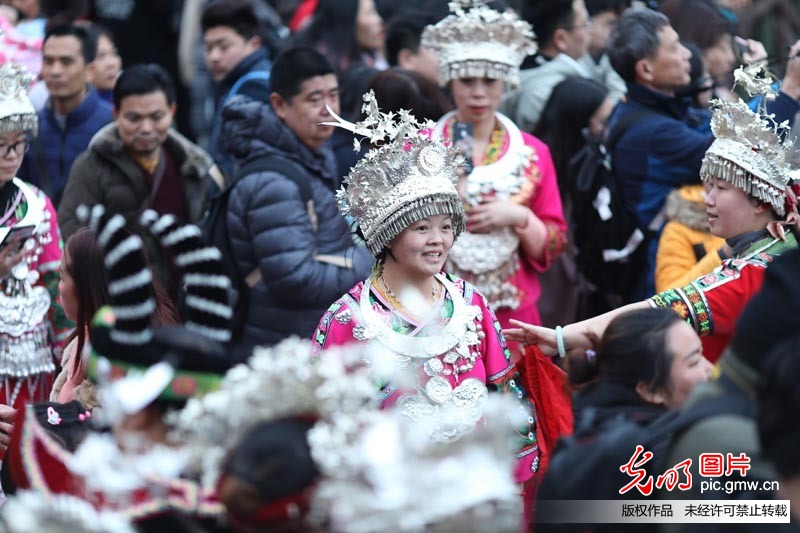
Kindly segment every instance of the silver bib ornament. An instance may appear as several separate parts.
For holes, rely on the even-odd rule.
[[[438,376],[434,376],[429,379],[425,385],[425,390],[426,394],[431,401],[438,404],[444,403],[450,400],[453,395],[453,389],[449,382],[445,378]]]

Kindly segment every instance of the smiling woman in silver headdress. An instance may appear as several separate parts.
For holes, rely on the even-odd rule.
[[[521,411],[525,413],[516,474],[518,482],[528,480],[538,468],[539,456],[533,415],[528,413],[528,404],[493,313],[482,295],[470,282],[441,272],[453,244],[465,227],[465,215],[455,185],[462,157],[439,139],[432,139],[405,110],[398,115],[380,113],[372,93],[366,95],[364,110],[368,118],[356,125],[340,120],[339,125],[368,138],[375,147],[351,170],[337,196],[342,212],[358,220],[359,232],[378,261],[370,277],[336,301],[324,315],[313,337],[315,351],[353,342],[368,342],[380,353],[389,352],[396,363],[415,370],[414,385],[385,384],[378,395],[383,406],[396,405],[411,422],[437,420],[430,438],[439,442],[450,442],[473,430],[481,418],[488,390],[501,391],[516,396]]]
[[[791,183],[790,159],[796,139],[789,138],[786,123],[776,124],[772,117],[753,112],[742,99],[737,102],[715,101],[711,127],[716,139],[705,153],[699,175],[708,186],[705,203],[711,233],[726,240],[732,252],[714,271],[681,288],[666,290],[640,302],[628,305],[590,319],[553,330],[519,322],[505,334],[518,341],[538,344],[547,352],[564,356],[568,350],[590,349],[593,338],[599,338],[612,318],[628,310],[651,307],[672,309],[690,324],[702,338],[704,356],[715,363],[734,335],[737,320],[744,306],[761,288],[766,268],[775,257],[798,246],[800,231],[797,194]],[[765,91],[767,100],[775,97],[770,80],[762,78],[757,64],[735,71],[736,80],[752,95]]]
[[[439,83],[451,89],[457,109],[441,117],[433,133],[462,146],[468,161],[468,170],[459,183],[459,191],[467,209],[467,230],[449,257],[448,270],[470,281],[484,294],[504,327],[513,318],[536,324],[541,323],[537,303],[541,291],[537,275],[549,268],[550,262],[562,252],[566,241],[566,227],[553,163],[547,145],[522,131],[507,117],[497,112],[506,84],[513,87],[519,84],[519,67],[524,57],[536,50],[532,28],[511,12],[500,13],[475,0],[452,2],[453,13],[435,25],[427,27],[422,36],[422,45],[436,52],[440,64]]]
[[[65,335],[67,323],[57,301],[58,269],[61,257],[59,232],[53,204],[45,194],[16,176],[31,139],[37,130],[37,115],[26,93],[31,78],[19,67],[11,63],[0,65],[0,240],[5,246],[0,255],[0,271],[2,287],[0,294],[0,403],[14,407],[33,401],[47,400],[50,391],[55,358]]]

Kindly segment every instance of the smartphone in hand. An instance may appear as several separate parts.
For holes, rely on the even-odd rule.
[[[31,225],[24,225],[22,226],[14,226],[10,228],[0,228],[0,236],[2,236],[2,240],[0,242],[0,249],[4,248],[14,242],[15,238],[19,238],[15,244],[16,248],[12,253],[16,254],[20,252],[28,239],[33,236],[37,226]]]
[[[474,169],[473,157],[474,155],[474,142],[473,127],[471,123],[456,121],[453,127],[453,144],[462,152],[466,159],[465,164],[464,171],[466,175],[471,174]]]

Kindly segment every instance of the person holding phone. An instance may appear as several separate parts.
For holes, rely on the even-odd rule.
[[[68,323],[57,300],[58,268],[61,259],[60,236],[55,211],[51,201],[43,192],[16,177],[32,138],[37,133],[37,115],[27,95],[29,76],[24,69],[12,63],[0,64],[0,229],[3,233],[0,255],[0,402],[0,433],[6,433],[6,423],[12,419],[14,410],[27,403],[47,400],[51,389],[55,363],[68,328]],[[0,435],[0,451],[5,449],[4,435]]]
[[[461,176],[459,189],[467,214],[467,230],[451,250],[446,269],[474,284],[486,297],[504,328],[512,318],[538,324],[540,319],[537,303],[541,290],[537,276],[549,268],[552,261],[563,251],[566,241],[566,226],[553,163],[548,147],[538,139],[522,131],[507,117],[497,111],[507,83],[513,87],[519,83],[519,67],[524,57],[536,51],[531,26],[510,12],[498,13],[485,5],[469,9],[459,8],[436,25],[426,27],[422,37],[422,45],[437,52],[440,66],[440,84],[449,87],[455,100],[456,110],[443,116],[436,125],[433,135],[443,137],[461,148],[468,160],[468,172]]]

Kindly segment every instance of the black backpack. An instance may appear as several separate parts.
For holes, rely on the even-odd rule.
[[[231,192],[244,177],[259,172],[272,171],[282,174],[296,184],[313,226],[316,232],[316,216],[310,182],[307,177],[307,172],[299,164],[284,157],[276,156],[269,156],[253,160],[238,169],[235,179],[225,188],[210,200],[206,215],[199,225],[206,243],[216,247],[222,252],[223,271],[231,279],[231,293],[229,297],[234,313],[231,323],[232,342],[238,339],[241,335],[247,312],[249,291],[253,287],[262,279],[260,270],[257,266],[251,273],[241,273],[236,264],[229,240],[227,221],[228,205]]]
[[[646,498],[635,487],[622,494],[618,492],[635,479],[631,475],[621,471],[620,467],[629,463],[638,445],[653,453],[653,458],[640,467],[654,477],[652,500],[658,490],[655,486],[656,478],[674,465],[666,464],[673,441],[701,419],[722,414],[738,414],[749,417],[755,417],[755,403],[740,393],[716,398],[680,411],[668,411],[646,424],[639,424],[621,416],[608,421],[598,428],[593,427],[593,416],[597,411],[587,410],[572,435],[559,439],[537,493],[537,507],[537,531],[593,531],[587,525],[569,524],[553,524],[548,512],[548,500],[633,500]],[[679,482],[685,482],[685,475],[681,473]],[[611,524],[621,530],[621,524]],[[640,453],[637,463],[643,458]],[[695,456],[693,465],[699,460]]]
[[[582,275],[591,283],[604,298],[611,309],[629,302],[629,297],[645,266],[647,245],[651,233],[645,228],[641,228],[634,213],[627,209],[622,198],[619,183],[613,171],[610,154],[612,148],[624,132],[634,123],[652,112],[642,109],[631,112],[608,133],[605,143],[601,143],[594,139],[587,139],[587,144],[572,157],[569,163],[568,172],[572,203],[572,222],[574,229],[574,240],[578,251],[577,266]]]

